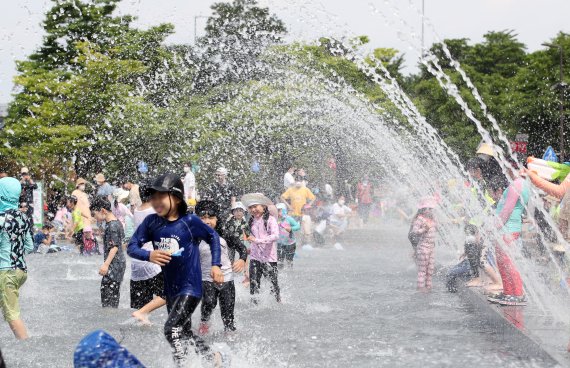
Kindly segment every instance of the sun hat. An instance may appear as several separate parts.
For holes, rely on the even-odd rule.
[[[181,179],[178,175],[171,173],[166,173],[168,174],[163,174],[154,179],[148,189],[152,195],[156,192],[168,193],[177,198],[181,200],[181,204],[184,208],[184,213],[188,210],[188,205],[184,197],[184,187],[183,183]]]
[[[494,156],[495,154],[493,149],[491,145],[487,143],[483,142],[484,143],[481,143],[477,150],[476,154],[483,154],[489,156]]]
[[[19,173],[24,174],[29,174],[29,169],[26,167],[22,167],[21,170],[21,172]]]
[[[82,178],[79,178],[76,180],[75,187],[77,187],[82,184],[86,184],[87,182],[86,180]]]
[[[418,207],[419,209],[426,208],[433,209],[437,206],[437,202],[435,198],[431,196],[425,196],[427,197],[423,197],[420,202]]]
[[[235,202],[231,209],[233,211],[237,209],[241,209],[245,211],[247,210],[247,209],[242,202],[238,201],[236,202]]]
[[[254,205],[260,205],[269,206],[273,205],[273,202],[263,194],[261,193],[250,193],[242,196],[241,201],[245,207],[250,207]]]
[[[276,206],[276,208],[282,210],[286,210],[287,208],[286,204],[284,203],[277,203]]]
[[[96,182],[105,182],[106,180],[105,176],[103,175],[105,174],[99,173],[94,177],[96,178],[94,178]]]
[[[118,188],[113,191],[113,197],[115,198],[120,202],[129,197],[129,191],[127,191],[121,188]]]

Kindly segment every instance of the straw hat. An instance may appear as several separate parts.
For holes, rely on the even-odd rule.
[[[261,193],[250,193],[242,196],[241,201],[245,207],[249,207],[251,206],[260,204],[266,206],[272,206],[273,202],[263,194]]]
[[[477,154],[483,154],[489,156],[494,156],[495,154],[493,148],[487,143],[481,143],[476,153]]]
[[[100,173],[96,175],[94,179],[95,179],[96,182],[105,182],[106,180],[105,176],[103,175],[105,174]]]
[[[77,187],[82,184],[86,184],[87,182],[86,180],[82,178],[78,178],[76,181],[75,186]]]

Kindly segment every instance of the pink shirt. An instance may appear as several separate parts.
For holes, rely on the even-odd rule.
[[[264,221],[262,217],[258,218],[254,218],[251,230],[251,234],[256,238],[256,241],[251,243],[250,249],[251,249],[250,258],[262,262],[277,262],[277,240],[279,236],[279,230],[277,221],[273,216],[269,216],[267,223],[267,230],[266,230]]]

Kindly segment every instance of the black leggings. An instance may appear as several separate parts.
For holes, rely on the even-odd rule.
[[[234,320],[235,296],[235,288],[234,281],[225,282],[220,285],[213,282],[205,281],[202,283],[203,287],[203,293],[201,309],[201,321],[205,322],[209,321],[213,311],[216,307],[218,300],[220,301],[221,317],[226,331],[236,331]]]
[[[258,294],[260,289],[260,285],[262,276],[268,277],[272,285],[271,288],[271,293],[275,295],[277,301],[280,302],[280,289],[278,283],[278,273],[277,262],[261,262],[256,260],[250,259],[250,295]]]
[[[200,299],[189,295],[182,295],[171,300],[167,299],[167,309],[169,314],[166,322],[164,326],[164,333],[167,340],[172,347],[174,360],[178,366],[183,366],[187,359],[188,346],[194,346],[196,353],[201,354],[208,359],[212,359],[212,355],[209,348],[201,338],[193,334],[191,327],[191,322],[192,314],[200,303]]]
[[[115,281],[111,279],[106,276],[103,276],[100,289],[101,291],[101,299],[102,307],[118,308],[119,304],[120,296],[120,291],[121,281]]]

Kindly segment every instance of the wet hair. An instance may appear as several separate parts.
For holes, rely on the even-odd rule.
[[[432,209],[430,208],[419,208],[417,212],[413,219],[414,222],[420,215],[426,218],[433,219],[434,219],[434,215]]]
[[[143,203],[145,203],[150,202],[153,193],[150,189],[149,191],[149,184],[147,183],[142,183],[139,188],[140,198]]]
[[[487,187],[491,190],[495,191],[501,189],[499,190],[503,190],[508,187],[508,182],[504,176],[502,175],[496,175],[491,178],[491,179],[487,181]]]
[[[485,165],[485,161],[482,159],[478,157],[474,157],[476,158],[471,158],[467,163],[465,167],[468,170],[472,170],[479,169],[483,170],[483,168]]]
[[[110,201],[105,197],[101,196],[97,196],[93,201],[93,202],[90,207],[91,212],[92,211],[96,211],[97,212],[103,210],[103,209],[111,212],[112,208]]]
[[[262,215],[262,217],[264,221],[265,230],[269,229],[268,228],[268,220],[270,216],[270,214],[267,206],[263,205],[262,205],[264,208],[264,212]],[[248,223],[248,227],[250,231],[250,233],[253,225],[254,217],[255,216],[251,216],[249,219]]]
[[[464,233],[467,235],[475,235],[478,233],[478,229],[476,226],[472,224],[467,224],[464,229]]]
[[[77,204],[78,200],[76,196],[72,195],[68,197],[67,200],[68,201],[74,204]]]
[[[195,213],[198,217],[204,217],[202,216],[207,215],[209,217],[215,217],[220,220],[220,209],[218,205],[218,204],[213,201],[209,200],[202,200],[196,204],[194,211]]]
[[[42,226],[43,231],[44,230],[49,230],[54,228],[54,227],[51,223],[47,222]]]

